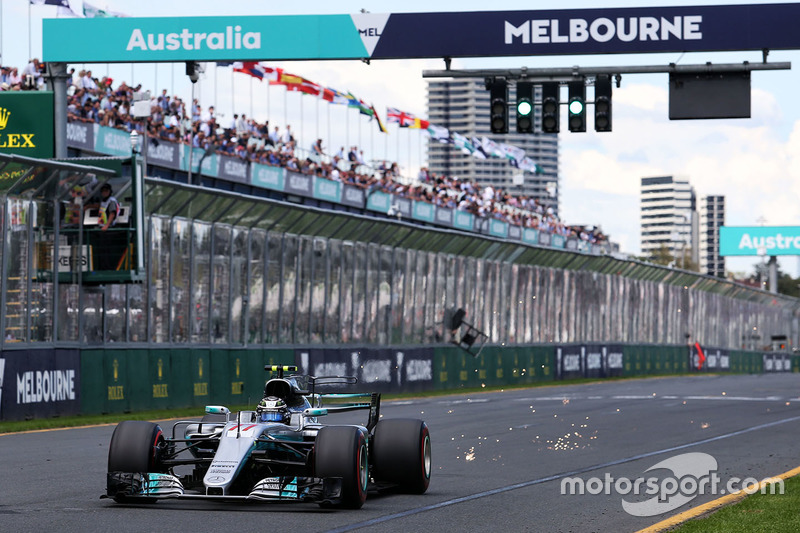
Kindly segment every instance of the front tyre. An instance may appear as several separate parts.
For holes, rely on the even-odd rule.
[[[385,419],[377,423],[371,445],[375,480],[396,484],[403,490],[410,493],[421,494],[425,493],[429,486],[432,467],[431,442],[429,431],[424,421],[413,419]]]
[[[108,465],[108,472],[142,473],[162,471],[159,458],[159,449],[164,440],[162,430],[157,424],[144,421],[122,421],[115,429],[112,436],[109,450]]]
[[[161,427],[154,423],[143,421],[122,421],[114,430],[109,448],[108,467],[108,480],[107,493],[119,503],[129,501],[128,497],[133,489],[133,474],[164,472],[160,459],[160,451],[163,447],[164,439]],[[134,501],[145,502],[154,502],[154,499],[138,498]]]
[[[365,435],[357,427],[349,426],[327,426],[320,429],[317,435],[315,446],[315,470],[317,478],[341,478],[342,482],[341,493],[341,501],[339,506],[352,509],[362,508],[367,496],[368,470],[368,462]]]

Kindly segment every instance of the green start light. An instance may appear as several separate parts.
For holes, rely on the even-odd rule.
[[[575,115],[580,115],[584,109],[584,105],[582,101],[578,99],[573,99],[569,104],[568,109],[570,114]]]
[[[526,116],[531,114],[532,110],[532,106],[530,102],[526,100],[518,102],[517,109],[517,113],[521,116]]]

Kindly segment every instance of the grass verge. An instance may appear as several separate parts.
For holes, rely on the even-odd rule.
[[[795,532],[800,531],[800,476],[785,479],[783,494],[758,493],[748,496],[736,504],[725,507],[707,516],[692,520],[673,530],[680,533],[711,532],[740,533],[769,532]]]

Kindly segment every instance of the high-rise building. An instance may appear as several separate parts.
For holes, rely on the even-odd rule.
[[[675,258],[674,266],[688,268],[688,262],[698,263],[696,199],[695,191],[687,180],[681,180],[671,176],[641,178],[640,208],[641,232],[641,251],[644,256],[651,256],[663,247]]]
[[[725,197],[717,195],[702,196],[700,202],[700,237],[699,241],[700,253],[700,272],[712,276],[725,277],[725,259],[719,255],[720,249],[719,228],[725,224]]]
[[[475,181],[481,186],[491,185],[495,189],[500,188],[512,194],[529,196],[538,199],[540,203],[558,213],[559,200],[558,147],[558,134],[517,133],[515,104],[516,98],[515,83],[509,82],[509,134],[492,134],[490,127],[490,97],[483,78],[459,78],[446,80],[432,80],[428,82],[427,104],[429,121],[434,125],[447,128],[469,139],[487,137],[496,142],[509,144],[520,148],[543,169],[542,174],[534,174],[517,169],[506,160],[499,158],[480,159],[472,155],[466,154],[456,147],[433,140],[429,141],[428,154],[428,167],[430,172]],[[541,131],[540,119],[541,113],[540,106],[534,104],[534,131]],[[534,102],[541,101],[540,88],[535,87]]]

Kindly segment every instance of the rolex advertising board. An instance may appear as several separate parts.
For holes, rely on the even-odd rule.
[[[52,158],[54,154],[54,110],[53,93],[48,91],[6,91],[0,93],[0,153],[12,154],[37,158]]]

